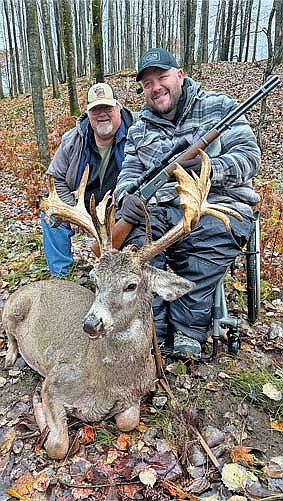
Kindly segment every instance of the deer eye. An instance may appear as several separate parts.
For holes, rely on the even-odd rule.
[[[123,290],[123,292],[128,292],[135,291],[137,288],[137,284],[135,283],[131,283],[127,285]]]

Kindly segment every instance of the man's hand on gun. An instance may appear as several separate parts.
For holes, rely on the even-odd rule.
[[[194,159],[186,160],[180,162],[182,166],[189,174],[193,171],[198,175],[200,174],[201,166],[201,159],[200,155],[198,155],[193,158]]]
[[[127,196],[126,196],[123,202],[121,210],[122,219],[128,223],[130,224],[137,225],[144,220],[145,217],[144,212],[142,207],[142,203],[140,199],[137,195],[132,194]]]

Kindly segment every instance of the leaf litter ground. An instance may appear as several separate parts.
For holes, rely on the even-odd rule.
[[[69,418],[71,448],[67,458],[60,462],[50,460],[41,446],[43,440],[34,421],[32,407],[32,395],[42,381],[19,357],[14,369],[4,371],[5,335],[1,332],[0,342],[1,346],[0,463],[1,477],[0,500],[60,500],[87,499],[91,500],[148,499],[197,499],[206,495],[212,500],[229,500],[235,492],[245,499],[265,499],[272,494],[278,500],[283,487],[283,449],[282,442],[283,424],[282,291],[276,281],[265,283],[265,296],[260,317],[253,327],[246,320],[245,289],[241,272],[227,282],[230,310],[242,319],[241,335],[242,349],[237,357],[228,356],[225,345],[220,344],[217,359],[213,362],[197,364],[164,359],[164,373],[180,405],[175,409],[168,396],[161,387],[143,402],[141,423],[138,429],[129,434],[119,434],[112,421],[91,425]],[[30,142],[35,140],[32,125],[28,119],[30,112],[30,96],[16,100],[4,100],[0,107],[6,134],[2,135],[3,161],[0,184],[1,234],[1,299],[2,305],[10,293],[27,282],[50,277],[43,258],[40,228],[33,201],[36,190],[41,184],[42,166],[31,161],[36,156]],[[263,64],[220,64],[204,66],[202,79],[207,87],[228,92],[241,101],[261,83]],[[269,112],[264,137],[263,165],[258,183],[263,186],[282,177],[282,89],[269,97]],[[49,124],[54,126],[50,140],[54,151],[62,134],[72,123],[67,114],[66,90],[63,86],[61,114],[48,94],[45,100]],[[75,265],[70,278],[88,287],[88,272],[91,266],[90,242],[88,238],[76,237],[74,244]],[[118,88],[122,103],[137,110],[142,105],[142,97],[137,95],[133,75],[109,77],[108,81]],[[232,470],[221,477],[202,448],[191,427],[192,423],[199,429],[221,465],[232,465]],[[33,198],[24,181],[24,170],[31,172],[34,165],[39,165],[33,187]],[[78,82],[82,109],[88,82],[82,80]],[[258,112],[253,109],[249,117],[255,129]],[[272,256],[272,278],[276,262],[280,264],[280,254]],[[275,189],[280,201],[282,192],[277,182]],[[272,251],[267,247],[264,254]]]

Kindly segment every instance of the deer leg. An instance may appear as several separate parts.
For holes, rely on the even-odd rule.
[[[51,382],[46,379],[43,384],[41,395],[42,396],[43,416],[49,429],[49,433],[45,442],[44,446],[48,455],[52,458],[57,460],[62,459],[66,456],[69,446],[69,442],[67,422],[67,418],[63,402],[59,397],[53,386]]]
[[[132,430],[139,425],[140,419],[140,402],[138,402],[138,403],[130,407],[126,410],[116,415],[115,418],[116,424],[119,429],[119,430],[127,432]]]
[[[7,331],[6,333],[8,338],[8,349],[5,358],[5,367],[13,366],[17,358],[18,354],[18,346],[16,338],[13,335]]]

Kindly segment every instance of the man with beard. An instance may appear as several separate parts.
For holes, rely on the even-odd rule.
[[[169,337],[173,338],[173,355],[177,357],[192,357],[199,359],[201,355],[201,345],[207,341],[211,318],[211,311],[216,283],[224,274],[249,237],[253,227],[253,206],[260,200],[252,185],[252,179],[260,166],[260,152],[253,133],[245,117],[241,116],[213,142],[206,149],[212,163],[211,184],[208,202],[233,208],[243,216],[242,222],[230,216],[231,232],[226,231],[223,222],[211,216],[203,216],[190,235],[172,246],[153,260],[153,264],[164,269],[168,266],[176,273],[194,282],[196,286],[192,292],[171,303],[167,303],[155,300],[154,315],[158,338],[161,343]],[[166,49],[154,48],[144,54],[139,62],[137,78],[142,84],[146,103],[137,122],[130,128],[125,148],[125,160],[118,178],[115,196],[120,208],[120,216],[134,227],[125,243],[141,246],[144,240],[145,228],[143,213],[140,200],[136,195],[127,195],[126,190],[128,185],[169,152],[180,139],[185,137],[190,144],[194,144],[237,106],[236,101],[223,93],[211,92],[201,89],[201,84],[184,75],[175,58]],[[148,207],[151,220],[153,239],[158,238],[176,224],[182,215],[173,177],[149,199]],[[189,172],[200,173],[201,163],[199,155],[182,166]]]
[[[124,148],[128,129],[137,115],[122,107],[118,101],[114,91],[108,84],[99,83],[92,86],[88,92],[88,98],[87,111],[79,117],[75,127],[63,135],[61,143],[46,173],[54,177],[56,189],[60,198],[69,205],[75,205],[75,197],[74,193],[80,182],[84,169],[88,163],[90,167],[90,173],[86,188],[85,203],[87,210],[89,210],[90,197],[93,193],[97,205],[108,190],[113,191],[124,157]],[[64,222],[58,228],[53,228],[45,222],[43,215],[41,213],[41,220],[43,232],[43,242],[45,255],[50,272],[55,276],[62,276],[68,273],[73,263],[73,259],[71,251],[71,237],[79,228]]]

